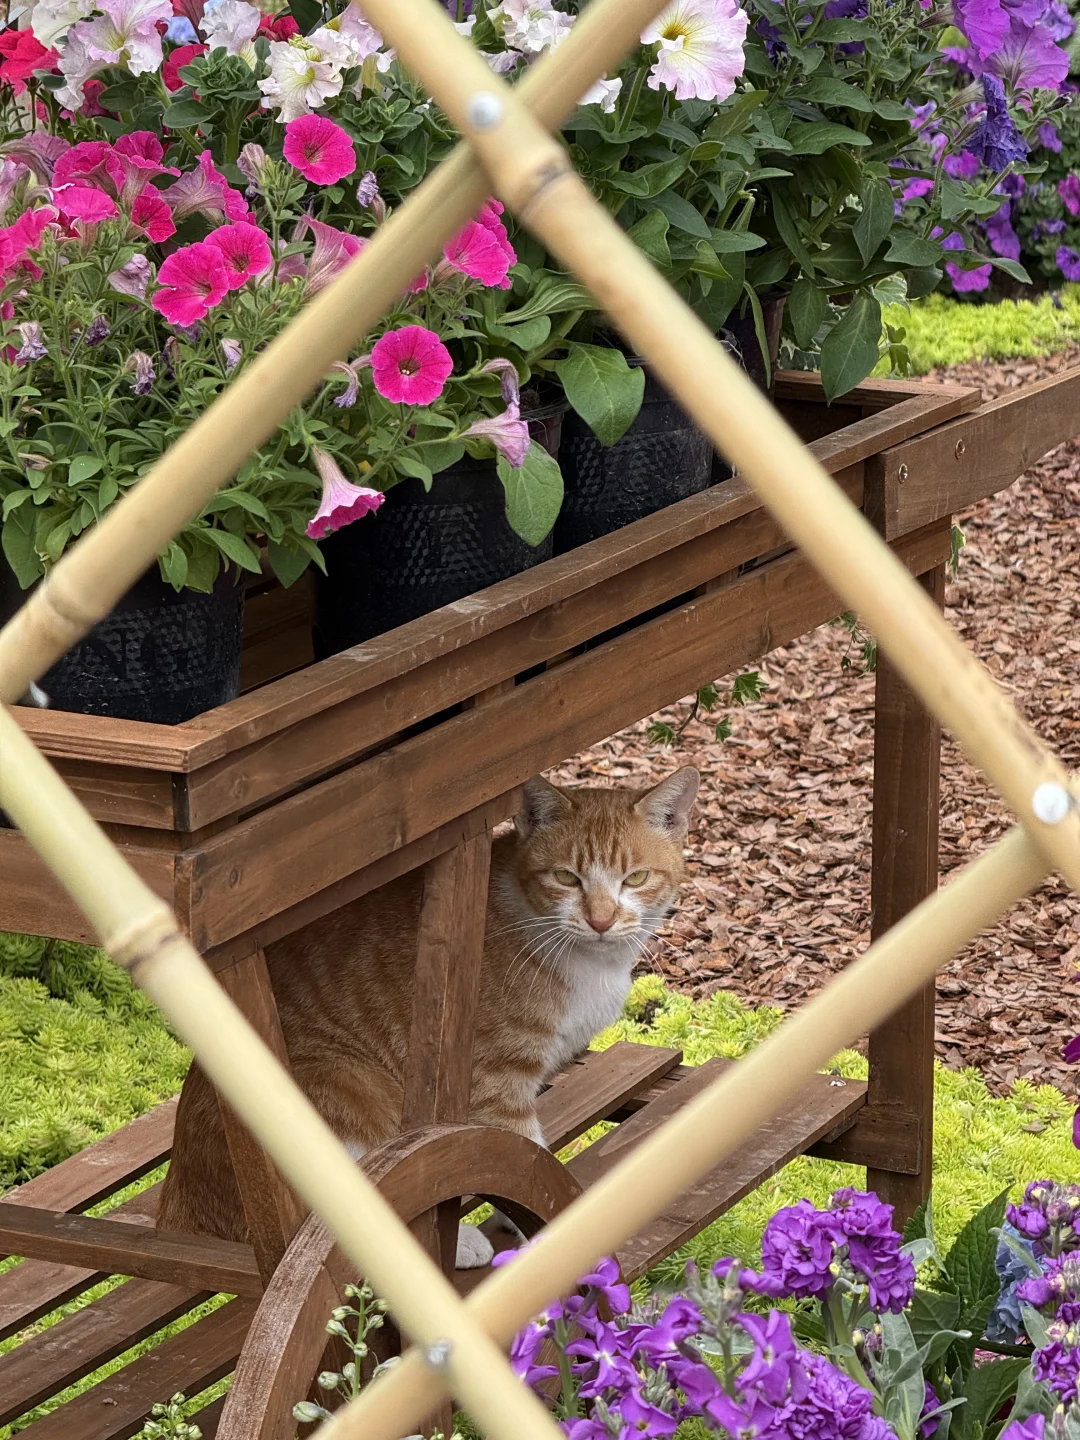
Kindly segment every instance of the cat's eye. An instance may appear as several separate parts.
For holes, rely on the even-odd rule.
[[[573,872],[564,868],[555,868],[552,873],[556,881],[562,885],[567,886],[577,886],[580,884],[579,877]]]
[[[638,888],[645,884],[650,874],[649,870],[645,869],[640,869],[628,874],[624,879],[623,885],[633,888]]]

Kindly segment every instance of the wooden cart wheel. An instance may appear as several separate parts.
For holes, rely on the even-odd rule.
[[[239,1358],[216,1440],[294,1440],[297,1426],[291,1407],[307,1395],[319,1370],[327,1344],[326,1323],[355,1274],[318,1215],[310,1215],[295,1235],[262,1298]],[[406,1223],[443,1202],[470,1195],[494,1202],[530,1237],[581,1194],[581,1186],[550,1152],[515,1133],[487,1126],[435,1126],[410,1131],[370,1151],[360,1164]]]

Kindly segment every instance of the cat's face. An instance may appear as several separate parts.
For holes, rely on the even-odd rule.
[[[683,870],[683,851],[690,811],[697,792],[699,772],[687,766],[646,792],[623,789],[559,789],[538,778],[524,787],[524,806],[516,822],[519,838],[516,860],[517,880],[531,914],[551,922],[546,932],[554,940],[561,935],[608,945],[643,939],[654,931],[675,903]]]

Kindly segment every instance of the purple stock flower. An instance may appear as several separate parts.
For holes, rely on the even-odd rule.
[[[1035,1378],[1043,1383],[1065,1403],[1075,1401],[1078,1397],[1078,1377],[1080,1373],[1080,1348],[1064,1346],[1059,1340],[1034,1353],[1032,1367]]]
[[[775,1409],[754,1392],[745,1395],[740,1405],[721,1389],[706,1406],[707,1415],[726,1430],[736,1440],[755,1440],[759,1436],[776,1433],[775,1429],[778,1417]]]
[[[928,1440],[938,1429],[939,1421],[937,1417],[926,1420],[922,1418],[938,1409],[940,1401],[937,1395],[930,1383],[924,1381],[925,1386],[924,1399],[918,1432],[919,1440]]]
[[[865,1423],[871,1417],[872,1397],[871,1392],[840,1372],[825,1357],[805,1351],[801,1357],[807,1381],[805,1393],[798,1397],[792,1397],[777,1416],[777,1432],[790,1440],[854,1440],[862,1435]]]
[[[636,1348],[650,1361],[658,1363],[672,1354],[679,1353],[681,1348],[686,1342],[705,1328],[703,1318],[696,1305],[684,1297],[676,1296],[666,1306],[658,1321],[650,1326],[631,1327],[639,1331]]]
[[[1080,252],[1068,246],[1060,246],[1057,251],[1055,257],[1055,263],[1067,281],[1080,281]],[[1074,1144],[1078,1143],[1076,1137],[1077,1133],[1080,1129],[1080,1110],[1074,1118]]]
[[[612,1257],[604,1257],[597,1265],[594,1271],[584,1276],[579,1283],[583,1287],[592,1287],[599,1291],[606,1301],[613,1315],[623,1315],[630,1309],[630,1292],[628,1287],[622,1280],[618,1264]],[[700,1316],[697,1317],[699,1322],[696,1328],[700,1330]]]
[[[982,85],[987,107],[974,136],[969,140],[966,148],[994,172],[1005,170],[1010,164],[1024,161],[1028,152],[1028,147],[1009,114],[1003,83],[997,76],[987,73],[982,76]]]
[[[791,1331],[789,1317],[779,1311],[771,1310],[767,1318],[752,1314],[739,1315],[739,1322],[754,1341],[754,1353],[740,1376],[740,1385],[744,1389],[754,1386],[770,1403],[778,1404],[787,1396],[793,1370],[799,1366],[800,1360]]]
[[[584,1418],[579,1418],[563,1423],[569,1440],[610,1440],[610,1433],[606,1425],[596,1419]]]
[[[898,1313],[910,1303],[914,1291],[915,1275],[913,1261],[901,1252],[902,1238],[892,1227],[893,1207],[883,1203],[873,1194],[842,1188],[832,1196],[832,1208],[827,1214],[836,1242],[847,1245],[849,1262],[867,1281],[871,1307],[876,1311],[888,1310]]]
[[[627,1423],[630,1435],[638,1434],[649,1439],[673,1434],[680,1423],[675,1416],[664,1411],[646,1399],[639,1389],[629,1391],[619,1400],[613,1412]]]
[[[702,1414],[721,1391],[720,1381],[715,1372],[706,1364],[677,1356],[665,1362],[669,1378],[685,1394],[691,1414]]]
[[[822,1295],[832,1286],[833,1278],[834,1247],[831,1234],[823,1222],[825,1218],[808,1200],[802,1199],[796,1205],[780,1209],[768,1222],[762,1238],[763,1275],[755,1286],[770,1294],[800,1297]]]
[[[1043,1440],[1045,1421],[1045,1417],[1039,1412],[1022,1421],[1014,1421],[1005,1428],[1000,1435],[999,1440]]]
[[[595,1372],[589,1375],[581,1387],[580,1393],[585,1399],[601,1396],[611,1388],[622,1394],[639,1383],[640,1377],[631,1359],[632,1338],[627,1330],[622,1330],[601,1321],[594,1321],[591,1336],[571,1342],[566,1348],[566,1353],[590,1362],[588,1369],[595,1365]]]

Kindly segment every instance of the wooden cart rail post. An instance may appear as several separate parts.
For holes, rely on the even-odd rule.
[[[351,1257],[382,1288],[420,1345],[335,1424],[346,1431],[366,1416],[370,1437],[400,1434],[399,1418],[430,1407],[450,1384],[494,1436],[552,1434],[551,1421],[522,1393],[485,1335],[505,1336],[604,1252],[626,1241],[749,1135],[842,1044],[911,997],[951,952],[1058,863],[1075,885],[1080,874],[1077,816],[1068,778],[1027,731],[888,550],[692,320],[615,227],[605,222],[521,107],[456,36],[445,14],[416,0],[371,0],[367,10],[477,144],[505,196],[592,287],[611,314],[759,491],[838,593],[863,613],[884,642],[899,673],[952,728],[1022,816],[1023,827],[914,911],[749,1059],[727,1071],[577,1200],[507,1272],[484,1284],[466,1309],[344,1155],[181,938],[171,915],[123,862],[5,710],[0,717],[0,801],[60,876],[111,948],[191,1040],[209,1072],[290,1179],[347,1242]],[[126,517],[80,545],[56,576],[79,576],[81,554],[89,593],[66,592],[66,606],[50,617],[47,597],[0,637],[0,693],[13,695],[94,619],[117,585],[110,545],[130,543],[143,562],[133,521],[156,493],[148,482],[112,513]],[[200,445],[229,412],[228,396],[172,452],[178,476],[194,472]],[[187,501],[171,500],[142,538],[154,549],[185,519]],[[586,16],[596,36],[620,17],[613,0],[597,0]],[[16,1214],[0,1236],[9,1249],[31,1240],[35,1224]],[[353,270],[387,279],[393,266],[374,244]],[[111,1257],[107,1222],[80,1242],[88,1259]],[[190,1279],[240,1281],[235,1254],[212,1271],[185,1270]],[[437,1339],[449,1340],[445,1382],[426,1357]],[[454,207],[423,210],[429,241]],[[160,1266],[165,1236],[142,1247],[142,1266]],[[260,439],[253,426],[232,442],[231,456]],[[491,702],[492,719],[509,703],[505,695]],[[35,616],[43,639],[33,654]],[[259,373],[269,385],[276,361]]]

